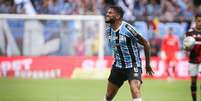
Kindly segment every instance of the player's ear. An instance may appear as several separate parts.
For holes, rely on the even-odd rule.
[[[121,16],[120,15],[116,15],[116,19],[121,19]]]

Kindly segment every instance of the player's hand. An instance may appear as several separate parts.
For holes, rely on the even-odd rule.
[[[146,72],[146,74],[150,75],[151,77],[154,73],[150,65],[151,64],[145,66]]]

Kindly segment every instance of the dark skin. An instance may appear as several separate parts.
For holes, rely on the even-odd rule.
[[[137,35],[136,37],[138,38],[140,44],[144,46],[145,57],[146,63],[146,67],[145,65],[146,71],[147,74],[152,76],[154,72],[153,71],[150,64],[150,48],[151,48],[149,44],[143,37],[138,34]],[[116,11],[112,9],[108,9],[106,16],[106,21],[104,22],[109,23],[110,23],[111,27],[112,25],[113,30],[117,30],[117,28],[121,25],[122,21],[123,20],[119,14],[115,12]]]
[[[122,18],[114,9],[110,8],[109,8],[106,15],[105,22],[110,24],[112,28],[114,31],[117,30],[122,23]],[[150,46],[148,42],[141,36],[138,33],[136,36],[138,39],[140,44],[144,46],[145,57],[146,63],[145,67],[146,69],[146,73],[151,76],[154,74],[154,73],[151,67],[150,62]],[[130,89],[132,96],[133,99],[138,98],[142,97],[141,96],[140,94],[140,90],[141,82],[138,80],[130,80],[128,81],[130,88]],[[116,85],[110,82],[108,82],[107,91],[106,96],[108,101],[112,100],[118,91],[119,87]]]

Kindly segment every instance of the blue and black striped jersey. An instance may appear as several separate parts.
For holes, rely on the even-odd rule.
[[[136,37],[137,33],[134,27],[126,22],[122,21],[122,23],[118,29],[114,31],[111,27],[110,27],[106,29],[106,33],[108,37],[110,46],[111,46],[113,52],[114,58],[115,61],[113,65],[116,67],[121,68],[126,68],[141,67],[141,61],[139,49],[137,43],[138,43],[138,39]]]

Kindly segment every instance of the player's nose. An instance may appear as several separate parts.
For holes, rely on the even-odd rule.
[[[110,14],[110,12],[108,12],[107,11],[106,16],[109,16]]]
[[[107,11],[106,16],[109,16],[109,13]]]

